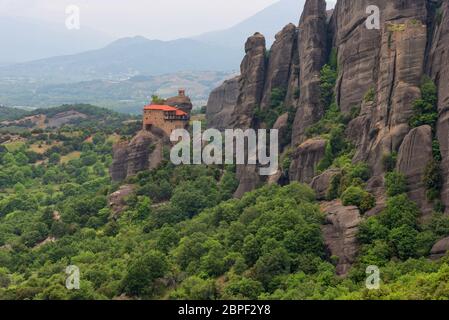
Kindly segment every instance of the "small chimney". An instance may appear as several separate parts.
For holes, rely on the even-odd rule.
[[[185,89],[179,89],[178,92],[178,96],[183,97],[185,97]]]

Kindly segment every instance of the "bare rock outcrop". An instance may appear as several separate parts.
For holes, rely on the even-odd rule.
[[[285,90],[288,86],[288,84],[294,51],[294,47],[297,27],[291,23],[286,26],[276,35],[276,39],[270,50],[269,59],[267,68],[265,85],[264,90],[264,94],[261,103],[261,110],[266,110],[270,107],[271,95],[273,89],[280,89]]]
[[[439,241],[435,244],[431,250],[431,254],[430,258],[435,260],[444,257],[449,251],[449,237],[448,237]]]
[[[320,200],[325,200],[333,178],[341,173],[341,169],[331,169],[327,170],[321,174],[313,178],[312,182],[310,184],[311,188],[315,191],[317,199]]]
[[[233,114],[231,123],[233,127],[244,129],[250,128],[253,123],[253,119],[256,109],[260,104],[263,95],[265,82],[266,62],[266,44],[264,36],[260,33],[256,33],[248,39],[245,45],[245,52],[246,54],[241,64],[241,76],[239,84],[239,93],[236,106]]]
[[[82,119],[87,119],[88,115],[79,112],[75,110],[70,110],[68,111],[59,113],[50,118],[47,119],[47,127],[56,128],[58,128],[62,126],[75,120]]]
[[[239,85],[240,77],[238,76],[224,82],[221,86],[213,90],[210,95],[208,101],[206,111],[206,117],[207,127],[217,129],[221,131],[230,128],[230,124],[239,93]]]
[[[364,0],[359,1],[347,0],[339,0],[331,21],[334,34],[334,45],[338,50],[339,74],[336,91],[338,104],[343,112],[348,113],[355,107],[362,106],[362,115],[354,121],[349,130],[357,145],[357,161],[367,161],[373,169],[374,175],[381,175],[383,170],[382,163],[382,155],[398,151],[403,139],[410,129],[408,123],[412,113],[413,101],[420,97],[420,82],[423,76],[427,36],[427,9],[425,0],[408,1]],[[367,18],[366,9],[370,5],[377,5],[381,13],[380,30],[368,29],[365,23]],[[370,102],[371,110],[366,110],[364,99],[370,90],[374,93],[374,101]]]
[[[424,215],[432,215],[433,205],[427,201],[426,190],[423,181],[424,176],[427,165],[433,160],[432,143],[432,130],[430,126],[421,126],[410,131],[405,138],[401,146],[398,154],[397,169],[400,172],[404,174],[407,180],[408,192],[410,199],[416,202]]]
[[[380,60],[379,77],[377,88],[377,103],[372,116],[372,122],[378,133],[371,150],[367,155],[375,174],[379,174],[383,169],[381,162],[383,154],[397,151],[410,128],[408,124],[409,120],[413,114],[413,102],[421,96],[420,88],[424,67],[424,56],[427,40],[427,31],[422,11],[426,12],[425,4],[421,7],[417,7],[414,16],[396,20],[392,23],[386,24],[382,37]]]
[[[292,140],[293,146],[297,146],[306,139],[304,135],[305,130],[321,118],[324,113],[324,107],[321,101],[320,88],[320,72],[323,66],[326,62],[328,51],[327,17],[325,0],[307,0],[301,18],[299,26],[298,42],[299,64],[299,99],[298,106],[293,128]]]
[[[260,33],[256,33],[248,39],[245,45],[245,50],[246,54],[241,65],[241,75],[239,83],[239,93],[236,106],[232,115],[230,124],[233,128],[246,129],[251,128],[254,123],[254,115],[260,104],[263,94],[265,81],[266,63],[266,44],[264,36]],[[237,179],[240,181],[239,186],[234,196],[238,198],[245,193],[254,189],[260,184],[260,178],[255,165],[237,165]]]
[[[290,176],[290,181],[298,181],[304,183],[310,183],[316,174],[316,168],[319,163],[324,157],[327,141],[322,139],[309,139],[303,143],[297,148],[292,157],[292,161],[289,172]]]
[[[359,246],[357,240],[358,227],[363,220],[357,207],[352,206],[348,207],[343,206],[340,201],[334,201],[322,203],[321,207],[322,211],[326,213],[326,220],[325,224],[322,228],[324,239],[331,256],[335,256],[338,257],[338,263],[336,269],[338,275],[346,275],[354,262],[358,252]]]
[[[128,152],[127,148],[128,146],[128,142],[124,141],[117,143],[113,146],[113,161],[110,170],[110,174],[113,181],[121,181],[127,178],[127,168]]]
[[[346,135],[350,142],[355,146],[356,152],[353,161],[358,162],[367,161],[366,156],[370,149],[372,141],[371,140],[378,131],[371,129],[371,113],[376,104],[372,101],[364,101],[361,106],[361,110],[359,116],[354,119],[349,123],[346,131]]]
[[[369,89],[374,86],[377,77],[379,46],[381,34],[378,30],[368,30],[365,25],[366,17],[366,8],[370,5],[377,5],[383,13],[385,9],[386,0],[341,0],[337,2],[331,21],[331,26],[334,37],[334,45],[338,50],[338,59],[339,73],[336,91],[337,101],[340,107],[343,112],[349,112],[353,106],[358,106]]]
[[[111,209],[113,214],[113,218],[117,218],[120,213],[125,209],[126,205],[126,198],[131,195],[134,191],[134,186],[132,185],[123,185],[115,192],[109,195],[108,200],[109,206]]]
[[[239,185],[237,189],[234,194],[234,198],[242,198],[244,194],[251,191],[255,189],[259,186],[261,182],[261,178],[260,178],[258,169],[256,165],[237,165],[237,178],[239,181]]]
[[[155,128],[150,131],[141,130],[130,142],[120,142],[113,147],[113,162],[110,171],[111,176],[113,181],[121,181],[128,177],[132,176],[141,171],[153,169],[160,165],[163,159],[163,147],[170,144],[168,137],[160,130]]]
[[[291,133],[289,129],[289,115],[288,113],[284,113],[278,118],[273,126],[273,129],[278,130],[280,147],[284,147],[284,146],[289,139],[289,136]]]

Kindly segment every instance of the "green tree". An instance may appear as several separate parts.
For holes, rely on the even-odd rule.
[[[417,218],[419,214],[419,210],[414,202],[410,201],[406,194],[402,194],[388,199],[386,208],[379,217],[381,223],[385,226],[390,229],[399,228],[405,225],[410,227],[415,228],[417,224]]]
[[[129,265],[126,276],[123,280],[123,288],[125,293],[132,295],[152,295],[154,287],[153,286],[156,279],[163,277],[168,270],[168,263],[165,255],[160,252],[152,250],[143,256],[138,258]]]
[[[417,241],[418,231],[409,225],[403,225],[399,227],[394,229],[390,233],[389,238],[395,248],[396,254],[399,258],[404,260],[410,258],[417,256]]]
[[[394,171],[389,173],[388,173],[385,178],[385,183],[387,191],[387,196],[392,197],[405,193],[407,190],[407,184],[405,176],[401,173]]]

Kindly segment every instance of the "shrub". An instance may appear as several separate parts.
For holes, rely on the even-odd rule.
[[[213,279],[209,279],[205,280],[197,276],[193,276],[184,280],[180,286],[177,290],[170,294],[169,298],[177,300],[213,300],[217,299],[217,289],[215,285],[215,281]]]
[[[419,211],[415,203],[410,200],[406,194],[402,194],[388,199],[386,208],[379,217],[381,223],[390,229],[398,228],[404,225],[407,225],[412,227],[416,227],[417,223],[417,218],[419,214]]]
[[[353,166],[351,168],[348,173],[349,177],[352,179],[360,179],[364,181],[368,181],[370,179],[371,175],[371,171],[367,163],[360,162]]]
[[[342,174],[338,174],[334,176],[333,176],[330,183],[329,189],[327,190],[326,199],[330,201],[331,200],[337,199],[340,195],[340,194],[339,190],[342,177]]]
[[[364,98],[364,102],[373,102],[375,98],[375,92],[374,88],[370,88],[366,94],[365,94]]]
[[[331,130],[329,140],[326,146],[325,155],[323,159],[319,164],[317,169],[320,171],[323,171],[329,168],[332,164],[335,158],[337,158],[341,153],[343,151],[347,148],[347,144],[344,137],[344,127],[340,125]]]
[[[371,194],[367,192],[366,192],[359,207],[359,208],[362,213],[364,213],[370,210],[376,206],[376,201],[375,197]]]
[[[290,167],[292,163],[292,151],[290,150],[288,150],[284,156],[284,158],[282,162],[282,168],[283,172],[288,173],[290,169]]]
[[[326,145],[324,158],[320,161],[317,167],[317,171],[319,172],[323,172],[324,171],[332,165],[332,163],[334,156],[333,154],[331,145],[329,141],[328,141]]]
[[[416,247],[417,255],[420,256],[428,256],[433,246],[438,239],[434,233],[430,231],[424,231],[426,232],[421,232],[417,235],[416,240]]]
[[[343,193],[341,198],[344,206],[348,206],[353,205],[358,207],[361,211],[363,213],[371,209],[375,206],[375,198],[369,193],[361,188],[362,187],[351,186]]]
[[[383,240],[388,237],[389,231],[384,225],[380,223],[379,219],[376,217],[371,217],[366,220],[360,224],[358,233],[357,237],[361,244],[368,244],[372,243],[377,240]]]
[[[323,104],[326,108],[330,106],[334,98],[334,88],[336,83],[337,77],[337,73],[335,69],[333,69],[330,65],[326,65],[322,68],[321,73],[321,78],[320,76],[321,82],[320,86],[321,92],[321,100]]]
[[[260,123],[265,123],[268,128],[272,128],[279,116],[288,111],[288,108],[285,107],[283,102],[284,102],[287,92],[285,88],[280,87],[278,88],[274,88],[271,92],[270,105],[268,110],[261,110],[260,106],[256,108],[255,117]]]
[[[442,213],[435,213],[433,216],[431,221],[429,225],[428,224],[428,229],[438,237],[441,238],[445,237],[449,235],[449,217],[445,215]]]
[[[387,190],[387,194],[389,197],[393,197],[404,193],[407,191],[406,179],[404,175],[398,172],[394,171],[387,174],[385,178],[385,185]]]
[[[410,121],[410,127],[418,127],[424,125],[429,125],[435,130],[436,121],[438,120],[437,95],[437,87],[430,78],[427,77],[423,79],[421,87],[421,99],[418,99],[414,102],[413,107],[414,114]]]
[[[440,165],[437,161],[433,160],[428,163],[426,167],[423,179],[424,184],[427,190],[427,198],[431,201],[436,200],[439,196],[442,186],[443,182],[442,177]]]
[[[384,154],[383,157],[382,161],[385,173],[386,172],[391,172],[395,170],[397,158],[397,153],[392,153],[388,154]]]
[[[389,238],[395,249],[396,254],[400,259],[405,260],[409,258],[415,257],[417,253],[417,241],[418,231],[412,227],[408,225],[403,225],[399,227],[394,229],[390,233]]]
[[[432,143],[432,148],[433,156],[434,160],[438,162],[442,161],[442,157],[440,148],[440,144],[438,140],[439,139],[434,139]]]

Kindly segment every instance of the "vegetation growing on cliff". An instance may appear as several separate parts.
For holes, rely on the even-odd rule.
[[[420,126],[427,125],[432,128],[433,142],[432,148],[433,150],[433,159],[427,164],[423,180],[425,186],[427,190],[427,199],[435,202],[435,206],[437,210],[441,210],[438,200],[440,196],[442,185],[442,175],[440,166],[441,158],[440,144],[436,136],[436,127],[438,119],[438,109],[437,102],[438,98],[437,93],[437,88],[433,81],[429,77],[424,77],[421,86],[421,98],[416,100],[413,105],[413,109],[414,113],[410,121],[410,126],[415,128]]]
[[[240,200],[229,200],[236,186],[232,167],[173,167],[167,163],[158,170],[142,173],[126,182],[135,184],[135,192],[128,196],[120,214],[109,207],[106,195],[119,188],[110,182],[106,170],[110,162],[111,140],[94,131],[85,136],[75,130],[56,134],[71,137],[64,146],[80,148],[80,158],[63,163],[57,161],[36,163],[24,155],[28,144],[13,152],[2,150],[0,157],[2,166],[0,171],[10,177],[9,169],[16,168],[18,180],[2,185],[0,228],[0,299],[107,299],[125,294],[130,298],[209,299],[358,299],[375,295],[366,291],[362,277],[364,263],[377,262],[382,264],[386,291],[376,293],[375,298],[388,298],[395,294],[406,297],[411,294],[410,287],[420,276],[439,279],[447,273],[447,261],[433,262],[418,260],[389,262],[389,257],[396,255],[402,259],[423,255],[433,237],[415,225],[415,207],[402,197],[392,200],[382,218],[370,220],[361,235],[366,247],[352,278],[344,279],[336,276],[333,260],[326,253],[320,228],[323,218],[312,191],[306,186],[294,183],[285,187],[267,186],[247,194]],[[341,158],[338,165],[344,169],[343,185],[351,185],[370,176],[364,165],[353,166]],[[65,288],[65,268],[71,264],[79,267],[81,272],[81,290],[70,291]],[[440,237],[449,233],[449,220],[439,215],[427,229]],[[427,287],[414,290],[416,297],[443,297],[448,291],[434,289],[434,281]],[[394,245],[394,252],[390,254],[389,241]],[[411,245],[410,233],[416,243]]]
[[[358,238],[363,247],[357,263],[350,274],[355,279],[362,276],[365,266],[374,265],[381,267],[388,265],[392,259],[397,259],[404,260],[424,257],[428,255],[434,243],[441,238],[443,233],[448,232],[449,219],[436,213],[430,223],[422,224],[418,223],[419,210],[415,203],[410,200],[406,193],[406,182],[405,178],[402,174],[395,172],[391,172],[386,177],[386,183],[387,193],[389,197],[386,207],[380,215],[368,218],[361,225],[359,229]]]

